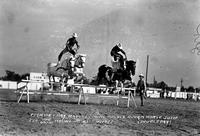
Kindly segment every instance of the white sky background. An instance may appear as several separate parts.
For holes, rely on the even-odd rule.
[[[96,76],[99,65],[106,63],[110,65],[109,50],[119,41],[123,44],[123,48],[127,53],[128,58],[138,60],[135,80],[139,80],[137,76],[141,73],[145,74],[146,62],[146,56],[150,54],[149,73],[148,81],[152,82],[154,75],[158,81],[164,81],[170,85],[180,85],[180,79],[183,78],[185,87],[192,85],[198,87],[200,86],[200,56],[191,53],[191,49],[194,47],[194,43],[196,28],[200,22],[200,0],[151,0],[147,1],[141,0],[33,0],[2,0],[0,4],[0,75],[3,76],[5,69],[13,70],[20,73],[31,72],[31,71],[38,72],[46,71],[46,64],[49,62],[56,62],[58,54],[62,49],[69,35],[76,30],[79,35],[78,39],[81,46],[80,52],[88,54],[85,72],[88,77]]]

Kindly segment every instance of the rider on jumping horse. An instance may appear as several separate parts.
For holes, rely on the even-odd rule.
[[[113,58],[114,56],[114,60],[117,61],[117,59],[118,59],[120,63],[120,66],[123,70],[124,68],[124,59],[128,58],[126,57],[126,53],[123,51],[122,46],[119,42],[118,44],[113,47],[110,53]],[[123,58],[123,57],[120,53],[120,52],[124,54],[125,58]]]
[[[78,41],[75,39],[79,36],[75,33],[73,33],[72,37],[67,40],[65,49],[63,49],[60,53],[58,57],[58,64],[60,64],[60,61],[62,57],[62,55],[68,52],[70,53],[75,57],[77,51],[80,47],[78,44]],[[76,43],[77,49],[77,50],[74,50],[73,48]]]

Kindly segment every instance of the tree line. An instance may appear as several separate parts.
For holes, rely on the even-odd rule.
[[[163,90],[164,90],[167,89],[165,90],[175,91],[176,89],[177,88],[173,86],[169,86],[163,81],[160,82],[154,81],[154,83],[147,83],[147,87],[159,88]],[[200,87],[196,88],[192,86],[187,87],[181,86],[180,91],[183,92],[195,92],[196,90],[197,93],[200,92]]]
[[[5,76],[0,77],[0,80],[11,81],[17,81],[18,82],[22,80],[22,79],[26,79],[27,76],[31,76],[30,75],[29,73],[22,74],[19,74],[13,71],[7,70],[5,70],[5,74],[6,72]]]

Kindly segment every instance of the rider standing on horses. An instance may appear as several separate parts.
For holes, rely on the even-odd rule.
[[[67,40],[65,49],[63,49],[60,53],[58,57],[58,64],[60,64],[60,61],[62,57],[62,55],[68,52],[70,53],[75,57],[77,51],[80,47],[78,44],[78,42],[76,38],[78,37],[77,33],[73,33],[72,37]],[[73,48],[76,43],[77,48],[75,51]]]
[[[121,56],[120,51],[123,55],[124,53],[125,59],[127,58],[126,55],[125,51],[123,51],[122,46],[119,42],[118,44],[113,47],[110,53],[113,58],[114,56],[114,60],[117,61],[117,59],[118,59],[120,63],[120,67],[124,69],[124,59],[122,55]]]

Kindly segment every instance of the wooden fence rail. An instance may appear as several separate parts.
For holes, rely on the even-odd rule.
[[[30,102],[29,97],[29,95],[33,94],[37,95],[41,94],[46,95],[68,95],[66,96],[72,95],[76,95],[79,97],[78,100],[78,104],[80,104],[82,96],[84,100],[85,105],[87,103],[86,96],[96,96],[99,98],[108,98],[117,99],[117,107],[119,104],[119,100],[122,99],[127,99],[127,107],[131,106],[130,105],[130,103],[131,99],[134,103],[135,107],[137,107],[134,97],[135,95],[135,89],[133,88],[122,88],[120,87],[116,88],[118,91],[117,95],[113,95],[99,94],[94,94],[84,93],[83,87],[92,87],[96,90],[100,88],[111,89],[113,89],[113,87],[99,86],[90,85],[86,84],[70,84],[71,88],[72,88],[72,92],[68,92],[64,91],[64,86],[68,84],[64,83],[60,83],[61,85],[61,91],[46,91],[46,93],[43,89],[44,82],[34,81],[28,80],[22,80],[22,82],[26,83],[25,85],[19,88],[17,88],[16,93],[20,93],[21,94],[18,100],[17,99],[18,104],[22,98],[23,95],[25,94],[27,97],[27,103],[29,103]],[[41,91],[33,91],[29,90],[28,85],[28,83],[35,83],[33,82],[41,83],[42,89],[41,87]],[[128,90],[128,96],[123,96],[119,94],[120,89],[122,91]],[[77,93],[74,92],[74,88],[77,87],[79,88]],[[46,83],[50,83],[52,84],[54,82],[45,82]],[[134,94],[133,96],[132,92],[133,90]]]

